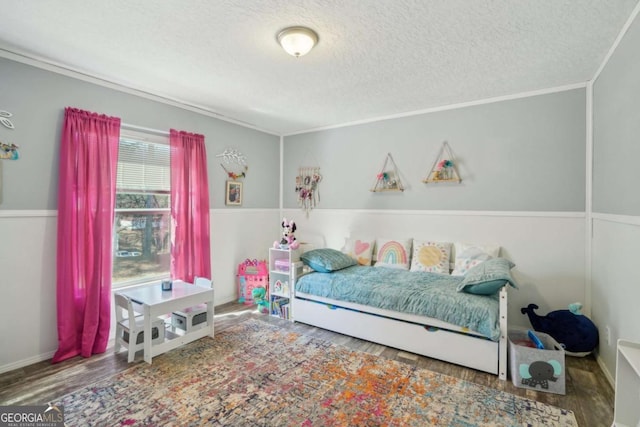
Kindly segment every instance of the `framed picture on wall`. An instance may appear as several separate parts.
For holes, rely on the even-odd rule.
[[[226,181],[226,192],[225,205],[242,205],[242,182],[236,181]]]

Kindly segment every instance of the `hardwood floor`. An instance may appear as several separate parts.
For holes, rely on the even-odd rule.
[[[434,371],[538,401],[574,411],[579,426],[590,427],[610,426],[613,419],[614,391],[593,357],[578,358],[566,356],[566,396],[516,388],[510,381],[502,381],[493,375],[405,352],[302,324],[285,321],[256,313],[252,307],[231,303],[216,307],[215,328],[217,333],[251,317],[302,333],[331,341],[337,344]],[[106,353],[86,359],[79,357],[53,365],[48,360],[0,375],[0,405],[17,405],[44,404],[93,382],[124,370],[131,366],[126,360],[126,351],[115,355],[111,347]],[[143,363],[140,351],[134,363]]]

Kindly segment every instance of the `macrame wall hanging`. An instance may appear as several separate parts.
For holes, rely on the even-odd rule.
[[[320,201],[319,184],[322,178],[319,166],[315,166],[311,167],[299,167],[298,174],[296,177],[296,185],[295,190],[298,196],[298,206],[305,211],[308,216],[310,210],[316,207]]]

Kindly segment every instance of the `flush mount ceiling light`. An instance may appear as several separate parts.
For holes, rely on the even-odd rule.
[[[295,27],[290,27],[283,30],[277,35],[277,40],[286,52],[293,56],[298,57],[305,55],[318,43],[318,35],[311,29],[304,27],[297,26]]]

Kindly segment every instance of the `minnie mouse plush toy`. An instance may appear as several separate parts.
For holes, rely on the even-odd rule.
[[[285,217],[281,223],[282,229],[282,240],[274,242],[274,248],[286,249],[290,249],[294,250],[298,248],[299,244],[296,239],[294,234],[297,228],[295,223],[293,220],[289,221]]]

